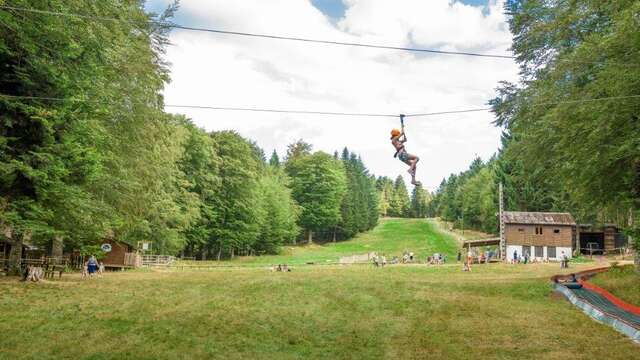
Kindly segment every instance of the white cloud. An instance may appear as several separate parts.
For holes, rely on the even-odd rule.
[[[167,86],[165,95],[167,104],[185,104],[398,114],[484,107],[499,80],[516,80],[517,68],[511,60],[413,53],[240,37],[177,30],[170,36],[173,44],[166,55],[172,65],[172,83]],[[344,17],[335,25],[307,0],[245,0],[239,1],[209,0],[189,0],[182,3],[181,13],[199,25],[229,30],[333,40],[405,46],[409,45],[458,51],[479,51],[506,55],[511,37],[502,14],[502,1],[491,2],[488,11],[446,0],[407,0],[401,1],[375,0],[346,0],[347,10]],[[406,175],[406,166],[394,158],[388,135],[391,128],[398,126],[398,119],[190,110],[179,110],[208,130],[233,129],[254,140],[269,153],[275,147],[282,156],[288,143],[302,137],[317,149],[332,152],[346,146],[360,154],[373,173],[388,176]],[[418,177],[433,190],[448,173],[462,171],[476,154],[486,159],[498,148],[500,131],[491,125],[492,114],[483,112],[422,118],[408,118],[406,122],[409,139],[407,149],[421,157]]]

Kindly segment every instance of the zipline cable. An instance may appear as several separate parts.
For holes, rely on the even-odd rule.
[[[488,54],[469,52],[461,52],[419,48],[392,46],[350,42],[345,42],[295,37],[232,31],[216,29],[186,26],[178,24],[151,20],[146,21],[150,23],[166,27],[193,31],[250,37],[255,37],[272,39],[314,43],[333,45],[347,46],[393,50],[439,54],[494,58],[509,59],[515,59],[515,57],[510,55]],[[52,11],[0,5],[0,9],[5,9],[17,11],[36,13],[56,16],[73,17],[94,20],[116,22],[123,22],[136,23],[133,21],[123,20],[115,18]]]
[[[447,55],[454,55],[515,60],[518,57],[510,55],[489,54],[470,52],[461,52],[430,49],[370,44],[365,43],[345,42],[276,35],[222,30],[209,28],[186,26],[169,22],[165,22],[148,19],[145,22],[169,28],[184,29],[183,30],[203,32],[240,36],[265,38],[332,45],[360,47],[413,52],[428,53]],[[130,20],[73,13],[44,10],[3,5],[0,5],[0,9],[43,14],[55,16],[83,18],[83,19],[116,22],[126,22],[135,25],[136,21]],[[598,61],[585,61],[565,59],[558,59],[559,62],[584,64],[598,64],[603,63]],[[636,63],[608,62],[611,64],[635,67],[640,66],[640,64]]]
[[[321,115],[340,116],[382,117],[404,118],[413,117],[422,117],[452,114],[457,114],[475,112],[489,111],[493,108],[480,108],[433,112],[424,113],[404,114],[399,115],[382,113],[356,113],[344,112],[322,111],[259,108],[249,107],[227,107],[213,106],[191,105],[165,104],[165,107],[212,110],[235,111],[260,112],[281,113]],[[569,100],[554,102],[544,102],[531,104],[528,106],[536,106],[555,105],[572,104],[593,102],[611,100],[619,100],[640,98],[640,95],[630,95],[626,96],[619,96],[585,99]],[[65,101],[90,103],[90,100],[82,99],[69,99],[53,97],[23,96],[0,94],[1,97],[24,100],[37,100],[63,102]]]

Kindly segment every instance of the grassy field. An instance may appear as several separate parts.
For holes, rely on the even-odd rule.
[[[338,262],[339,258],[343,256],[373,252],[386,255],[388,259],[395,255],[401,258],[403,251],[413,251],[421,261],[425,260],[427,255],[432,255],[436,252],[447,254],[451,260],[459,247],[453,236],[442,232],[434,221],[427,221],[423,219],[381,219],[380,224],[373,230],[357,236],[353,240],[322,245],[287,246],[283,248],[283,254],[274,256],[242,257],[230,262],[222,262],[227,265],[232,264],[240,265],[245,264],[275,264],[284,263],[296,265],[312,262],[318,264]]]
[[[592,279],[591,282],[607,290],[621,299],[632,304],[640,305],[640,277],[634,272],[633,265],[614,267],[605,273],[599,274]]]
[[[299,266],[289,273],[271,273],[265,266],[204,271],[138,271],[105,274],[102,278],[83,280],[76,274],[64,276],[62,280],[39,283],[20,283],[14,278],[0,278],[0,359],[302,359],[472,359],[625,359],[640,358],[640,347],[612,329],[593,321],[566,301],[553,295],[548,278],[560,271],[558,264],[509,265],[499,264],[475,266],[472,273],[462,272],[458,264],[440,266],[402,265],[375,268],[371,266]],[[382,223],[373,233],[394,235],[388,241],[399,241],[395,245],[384,244],[384,235],[365,235],[350,245],[359,252],[365,245],[373,245],[377,250],[394,251],[423,243],[408,234],[399,237],[394,221]],[[415,228],[437,230],[427,223],[418,221]],[[584,269],[590,265],[580,264],[569,270]],[[453,246],[445,241],[440,246]]]

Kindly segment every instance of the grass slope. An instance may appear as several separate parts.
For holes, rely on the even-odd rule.
[[[611,268],[608,272],[596,275],[591,281],[598,286],[602,287],[621,299],[631,304],[640,305],[640,277],[634,270],[634,265],[628,265],[626,266],[620,266]]]
[[[455,239],[449,234],[441,232],[435,222],[422,219],[382,219],[375,229],[357,236],[352,240],[322,245],[317,245],[290,247],[284,247],[282,255],[240,258],[230,263],[263,264],[276,264],[280,263],[295,264],[303,264],[309,262],[321,263],[336,262],[343,256],[373,252],[384,253],[387,257],[396,256],[401,257],[403,251],[413,251],[421,261],[425,260],[426,256],[438,252],[447,254],[451,260],[458,247]]]

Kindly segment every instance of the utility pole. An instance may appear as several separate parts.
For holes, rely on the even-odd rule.
[[[506,248],[505,229],[504,214],[503,216],[504,208],[503,185],[501,181],[499,184],[499,215],[500,237],[500,256],[502,260],[506,260]]]

